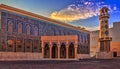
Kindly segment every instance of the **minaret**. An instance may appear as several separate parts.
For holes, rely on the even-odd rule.
[[[100,52],[110,52],[110,43],[112,39],[109,35],[109,27],[108,20],[110,16],[108,12],[109,9],[107,7],[103,7],[100,11],[100,17],[99,15],[100,25],[100,32],[99,36],[100,48]]]

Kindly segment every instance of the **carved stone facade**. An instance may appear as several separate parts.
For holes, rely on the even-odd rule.
[[[1,36],[0,37],[1,42],[0,45],[0,51],[5,52],[36,52],[40,53],[42,52],[42,48],[41,45],[42,45],[41,41],[41,36],[66,36],[73,35],[77,36],[77,51],[75,51],[79,54],[89,54],[89,48],[90,50],[89,42],[90,38],[89,36],[89,32],[85,30],[79,29],[76,27],[62,23],[63,22],[54,21],[54,20],[43,17],[40,16],[32,13],[28,12],[15,8],[8,6],[2,4],[1,6],[0,4],[0,13],[1,17],[0,24],[1,27],[0,28],[1,32],[0,33]],[[46,43],[45,49],[49,49],[48,48]],[[56,44],[55,44],[53,48],[56,49]],[[57,57],[59,56],[55,56],[53,57]],[[71,38],[70,36],[69,38]],[[48,57],[47,55],[46,57]]]
[[[68,58],[66,59],[71,58],[77,58],[77,53],[78,43],[78,39],[77,35],[75,36],[76,35],[72,36],[41,36],[42,44],[42,54],[43,58],[58,58],[56,59],[64,58]]]

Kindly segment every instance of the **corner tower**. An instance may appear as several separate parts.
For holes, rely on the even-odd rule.
[[[110,52],[110,43],[112,39],[109,35],[109,25],[108,21],[110,16],[108,12],[109,10],[107,7],[103,7],[100,11],[100,17],[99,15],[100,25],[100,32],[99,36],[100,48],[100,52]]]

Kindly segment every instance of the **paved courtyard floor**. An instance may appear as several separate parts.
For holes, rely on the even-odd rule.
[[[88,59],[90,60],[86,60],[72,61],[52,61],[54,60],[50,61],[0,61],[0,69],[120,69],[120,59],[105,60],[101,60],[91,59],[93,60]]]

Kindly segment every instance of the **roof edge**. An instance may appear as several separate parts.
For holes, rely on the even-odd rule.
[[[63,22],[57,21],[53,19],[48,18],[34,13],[30,12],[17,8],[12,7],[4,4],[0,4],[0,9],[3,10],[4,10],[16,13],[20,14],[34,18],[40,19],[44,21],[51,22],[55,24],[61,25],[66,27],[75,29],[81,31],[88,33],[89,33],[91,32],[85,29],[81,29],[83,28],[73,26],[65,23]]]

